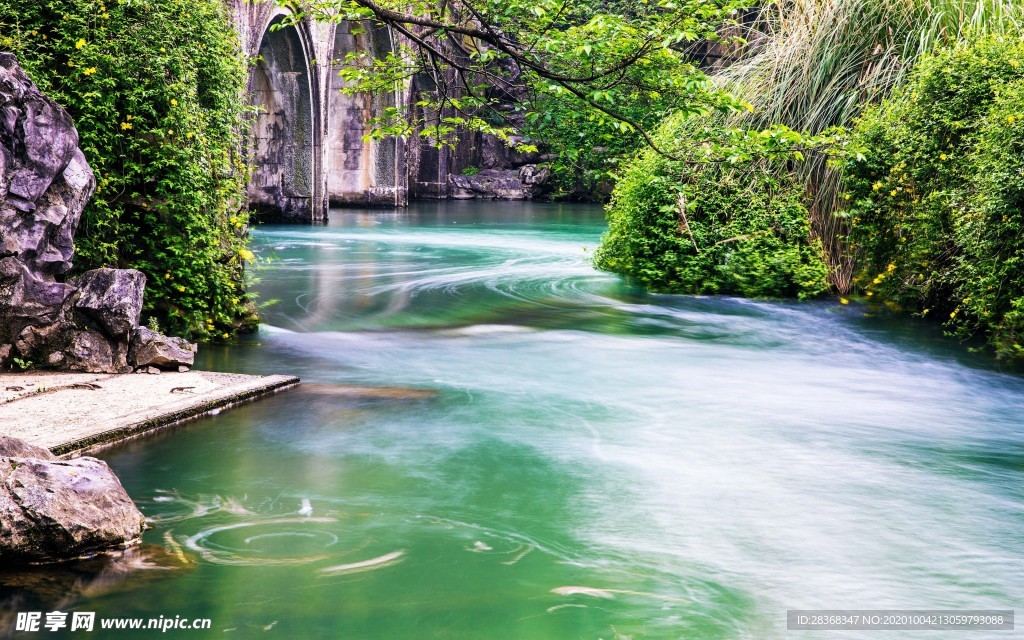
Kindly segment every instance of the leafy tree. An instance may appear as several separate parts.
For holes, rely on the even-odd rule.
[[[687,50],[693,43],[723,41],[722,30],[733,25],[742,3],[735,0],[645,0],[638,2],[595,2],[591,0],[448,0],[443,2],[394,0],[317,0],[308,11],[319,20],[369,21],[388,25],[405,39],[396,52],[382,59],[369,59],[365,53],[350,53],[343,73],[350,93],[394,91],[396,84],[416,80],[421,100],[411,111],[393,106],[373,122],[372,136],[411,135],[416,131],[440,144],[460,130],[482,131],[514,144],[513,133],[526,129],[539,139],[554,131],[559,142],[580,122],[597,131],[635,138],[661,153],[672,154],[649,133],[669,113],[690,117],[715,112],[734,112],[748,106],[714,84]],[[721,151],[715,143],[692,154],[695,162]],[[742,142],[757,143],[756,137]]]

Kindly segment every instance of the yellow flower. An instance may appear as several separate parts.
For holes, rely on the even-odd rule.
[[[866,294],[868,297],[873,296],[873,292],[869,291],[867,291]]]
[[[1006,119],[1008,124],[1013,124],[1015,120],[1015,118],[1013,115],[1009,115]]]
[[[84,70],[83,69],[83,74],[89,76],[87,75],[92,75],[96,73],[97,69],[95,67],[91,67]]]
[[[165,272],[165,279],[171,279],[171,275],[170,272]]]
[[[839,300],[840,304],[844,305],[848,305],[849,304],[849,300],[845,298],[839,298]]]
[[[222,334],[222,338],[226,340],[230,338],[230,335],[226,332]]]
[[[83,37],[76,42],[75,48],[79,50],[80,50],[86,45],[86,41]]]
[[[1015,68],[1019,66],[1020,63],[1017,61],[1015,60],[1011,60],[1007,63],[1011,66]]]
[[[127,122],[121,122],[120,126],[122,130],[128,130],[132,129],[132,124]]]
[[[891,273],[896,270],[897,267],[895,263],[890,263],[887,267],[887,272]]]
[[[238,252],[239,257],[246,261],[252,261],[255,257],[251,251],[247,249],[240,249]]]
[[[892,189],[894,190],[890,191],[890,196],[895,196],[899,193],[897,189]]]
[[[951,312],[949,317],[952,319],[955,318],[958,312],[958,310],[955,310]]]
[[[183,285],[178,285],[177,289],[178,289],[179,292],[184,292],[186,289],[187,288]]]
[[[939,156],[939,160],[944,161],[948,159],[948,158],[947,154],[943,153],[942,152]]]
[[[171,106],[177,106],[178,103],[177,100],[172,98],[170,101]]]
[[[186,138],[188,139],[192,139],[194,133],[190,132],[186,134]]]
[[[877,191],[881,189],[883,185],[881,181],[877,181],[879,182],[875,182],[872,186],[873,191]]]
[[[168,130],[168,135],[172,135],[174,134],[174,130]]]
[[[133,116],[131,115],[129,115],[125,117],[127,121],[131,121]]]

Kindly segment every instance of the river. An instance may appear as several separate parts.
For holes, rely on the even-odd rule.
[[[265,226],[255,229],[255,251],[270,262],[259,271],[264,328],[241,345],[205,348],[200,366],[231,371],[299,374],[303,387],[102,453],[155,525],[145,540],[192,561],[186,571],[141,570],[113,588],[87,589],[71,608],[106,615],[209,617],[211,632],[169,632],[166,637],[534,640],[676,638],[699,639],[878,638],[878,631],[786,632],[788,609],[1024,609],[1024,377],[997,368],[925,322],[880,317],[835,302],[791,303],[649,295],[589,266],[587,259],[604,226],[597,207],[488,202],[419,204],[406,211],[334,211],[327,227]],[[960,631],[923,633],[929,638],[963,638]]]

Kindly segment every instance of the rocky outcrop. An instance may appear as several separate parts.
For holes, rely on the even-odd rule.
[[[0,443],[0,564],[46,562],[79,557],[107,549],[132,544],[138,541],[144,528],[144,518],[107,464],[89,456],[66,461],[59,460],[48,451],[5,436]]]
[[[451,199],[489,199],[512,200],[528,200],[543,194],[550,174],[546,167],[535,165],[525,165],[518,169],[485,169],[471,175],[449,175],[450,195]]]
[[[0,54],[0,368],[15,362],[75,371],[124,373],[133,370],[127,359],[132,339],[138,329],[146,277],[135,270],[97,269],[67,280],[72,264],[74,235],[85,207],[97,183],[78,145],[78,134],[67,112],[40,92],[10,54]]]

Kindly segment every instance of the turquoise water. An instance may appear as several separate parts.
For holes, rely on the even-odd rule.
[[[599,208],[534,204],[446,203],[417,205],[408,211],[336,211],[326,227],[264,226],[254,232],[257,254],[271,259],[256,288],[268,306],[260,334],[238,346],[205,348],[201,366],[231,371],[299,374],[303,387],[102,453],[153,523],[143,550],[118,562],[47,571],[5,587],[23,609],[46,604],[108,616],[211,618],[211,630],[142,634],[184,638],[723,639],[927,637],[964,638],[963,632],[786,632],[786,609],[1021,608],[1024,589],[1024,381],[918,321],[865,317],[863,309],[824,302],[802,304],[647,295],[589,266],[584,248],[594,247],[604,226]],[[98,631],[81,637],[128,638],[126,631]],[[1013,632],[987,631],[969,637],[1012,637]]]

